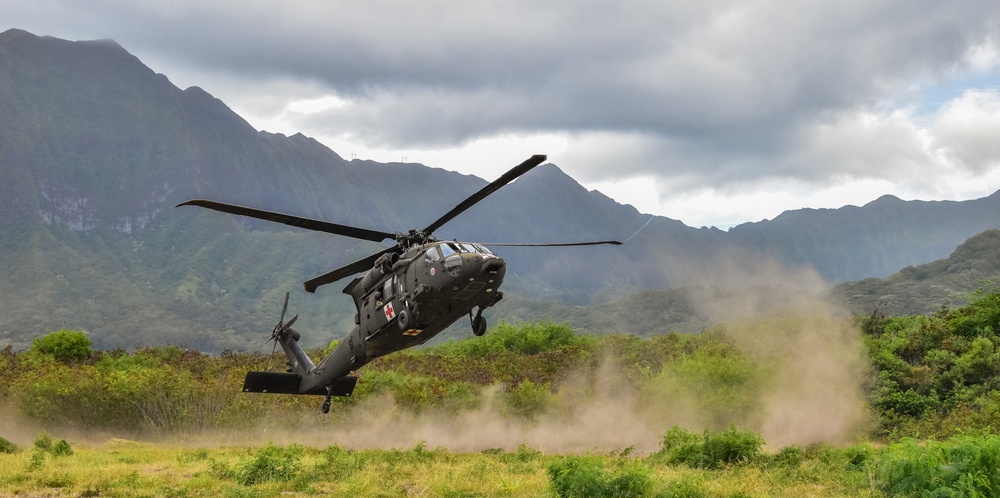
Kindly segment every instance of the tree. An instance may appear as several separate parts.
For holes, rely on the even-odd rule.
[[[49,355],[61,362],[69,363],[87,360],[91,355],[91,347],[92,343],[85,332],[66,329],[65,328],[55,332],[51,332],[33,340],[31,350],[33,352]]]

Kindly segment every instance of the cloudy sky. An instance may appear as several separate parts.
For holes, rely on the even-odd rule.
[[[289,134],[300,132],[322,141],[345,158],[419,162],[492,179],[533,153],[543,153],[579,182],[648,213],[672,217],[693,226],[726,226],[773,217],[787,209],[861,205],[885,194],[924,200],[979,198],[1000,190],[1000,4],[994,0],[741,0],[609,1],[587,0],[422,1],[250,0],[0,0],[0,30],[14,27],[70,40],[113,39],[182,88],[197,84],[225,102],[258,129]]]

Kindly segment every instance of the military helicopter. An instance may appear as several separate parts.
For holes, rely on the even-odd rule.
[[[463,201],[450,211],[423,229],[396,233],[349,226],[213,201],[196,199],[180,203],[177,207],[191,205],[285,224],[306,229],[377,242],[392,238],[396,242],[393,246],[304,282],[305,290],[313,294],[318,287],[363,272],[363,276],[353,279],[342,291],[353,298],[357,311],[352,329],[327,357],[316,366],[298,344],[301,335],[291,327],[299,316],[283,321],[289,303],[287,293],[278,324],[273,328],[270,339],[282,348],[287,358],[288,372],[247,372],[243,392],[319,395],[325,396],[321,411],[328,413],[332,396],[351,396],[358,380],[353,372],[376,358],[424,343],[464,316],[469,316],[473,334],[484,335],[488,326],[483,312],[504,297],[499,288],[505,275],[505,261],[481,243],[436,240],[431,233],[496,191],[545,161],[546,155],[534,155]],[[604,244],[621,245],[618,240],[588,242],[539,244],[490,244],[496,246],[583,246]]]

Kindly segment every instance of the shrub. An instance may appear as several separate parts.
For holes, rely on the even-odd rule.
[[[35,448],[46,452],[51,451],[53,444],[52,438],[48,433],[43,431],[36,438],[34,442],[34,446]]]
[[[91,355],[91,342],[84,332],[64,329],[55,332],[51,332],[33,340],[31,351],[51,356],[60,362],[69,363],[87,360]]]
[[[671,465],[680,464],[685,464],[693,467],[698,466],[701,460],[703,452],[703,436],[686,430],[674,425],[661,439],[661,448],[657,453],[653,455],[655,459],[661,460]]]
[[[235,479],[239,483],[247,486],[267,482],[288,482],[295,478],[299,471],[304,451],[302,446],[294,445],[284,448],[269,444],[261,449],[251,458],[240,463],[232,472],[222,472]]]
[[[61,439],[52,446],[51,453],[52,455],[57,457],[64,456],[70,456],[74,454],[72,449],[68,442],[64,439]]]
[[[450,341],[437,346],[434,351],[444,355],[481,357],[493,354],[509,352],[527,355],[532,355],[569,346],[592,343],[593,338],[575,335],[568,324],[543,321],[534,323],[523,323],[515,325],[504,323],[497,325],[485,337],[464,339],[459,341]]]
[[[629,466],[615,473],[606,472],[598,458],[590,456],[585,457],[572,456],[562,458],[549,465],[547,471],[553,491],[562,498],[593,497],[640,497],[650,493],[652,485],[648,470],[637,466]]]
[[[46,451],[36,447],[32,452],[27,468],[29,471],[40,470],[44,466]]]
[[[8,440],[0,436],[0,453],[8,454],[19,453],[22,449],[20,447]]]
[[[661,440],[661,449],[654,455],[655,459],[662,460],[669,464],[682,464],[695,468],[718,469],[726,466],[750,462],[759,457],[764,441],[759,435],[749,431],[742,431],[730,426],[727,430],[717,433],[706,430],[701,436],[677,427],[672,428]]]
[[[764,442],[760,436],[750,431],[742,431],[730,426],[727,430],[719,433],[705,433],[703,468],[715,469],[728,465],[744,463],[752,461],[758,457]]]
[[[715,339],[707,340],[694,351],[679,356],[676,360],[664,364],[661,370],[642,383],[641,395],[653,410],[670,410],[674,399],[690,399],[696,409],[703,414],[703,422],[709,429],[720,429],[750,418],[759,407],[761,387],[766,371],[746,353],[727,343]]]
[[[515,387],[506,392],[503,398],[504,404],[504,411],[508,414],[527,418],[531,418],[543,412],[547,406],[548,402],[551,397],[551,389],[548,383],[538,384],[534,383],[529,379],[525,379]]]
[[[909,439],[886,449],[876,468],[875,477],[877,484],[887,496],[912,497],[937,496],[997,496],[1000,489],[1000,475],[996,472],[1000,464],[1000,437],[994,436],[981,437],[959,436],[944,442],[929,441],[921,442]]]
[[[771,460],[775,465],[783,467],[797,467],[802,463],[805,458],[805,451],[800,447],[796,445],[791,445],[782,448],[778,453],[773,456]]]
[[[666,485],[664,490],[656,496],[666,498],[703,498],[709,496],[700,483],[690,478],[670,482]]]

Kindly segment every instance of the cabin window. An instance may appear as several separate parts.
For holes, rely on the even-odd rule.
[[[395,289],[395,284],[396,276],[394,275],[391,279],[387,280],[384,285],[383,296],[383,301],[387,302],[396,294]]]

